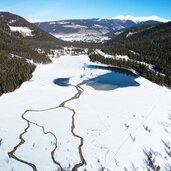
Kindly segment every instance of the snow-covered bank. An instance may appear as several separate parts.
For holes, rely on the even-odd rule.
[[[118,55],[116,54],[115,56],[108,54],[105,53],[98,49],[95,51],[97,54],[101,54],[100,55],[105,57],[106,58],[118,59],[127,60],[125,61],[130,60],[128,56],[124,55]]]
[[[118,60],[122,60],[136,62],[138,64],[144,65],[144,66],[148,67],[150,71],[155,72],[157,74],[165,76],[165,75],[159,72],[158,72],[154,69],[155,67],[155,65],[151,64],[149,64],[145,62],[140,61],[131,59],[126,55],[116,55],[118,54],[114,55],[116,56],[105,53],[98,49],[96,49],[95,53],[99,54],[105,58],[109,58]],[[139,55],[138,53],[130,50],[131,53]]]
[[[156,159],[155,164],[160,166],[162,171],[169,171],[171,161],[170,153],[169,145],[171,137],[171,91],[167,88],[156,85],[141,77],[135,80],[141,85],[114,89],[110,91],[96,91],[92,88],[86,85],[82,85],[84,91],[79,98],[66,103],[67,106],[75,110],[75,133],[84,138],[84,143],[82,148],[84,157],[86,161],[86,165],[78,169],[83,171],[85,167],[88,171],[97,171],[101,168],[105,168],[105,170],[115,170],[119,171],[126,170],[147,170],[148,164],[146,151],[151,151],[152,155]],[[19,170],[30,171],[34,170],[26,165],[8,157],[8,153],[20,142],[19,136],[28,125],[21,117],[25,110],[41,110],[56,107],[63,102],[71,98],[77,93],[75,88],[71,86],[60,87],[54,84],[53,80],[57,78],[70,78],[69,83],[75,85],[81,83],[85,80],[111,72],[107,70],[86,68],[86,66],[92,64],[86,55],[76,56],[67,56],[53,59],[53,63],[46,65],[39,65],[33,74],[33,78],[28,82],[24,83],[20,88],[12,93],[5,94],[0,97],[0,105],[1,111],[0,118],[1,122],[0,127],[0,140],[2,137],[2,143],[0,146],[0,170],[5,171],[17,171]],[[78,150],[78,146],[80,142],[78,138],[72,136],[71,131],[71,122],[72,112],[64,108],[55,108],[51,110],[42,112],[28,112],[25,116],[27,119],[44,127],[46,132],[51,131],[57,138],[57,148],[55,152],[55,160],[58,161],[65,170],[72,170],[73,166],[80,161]],[[51,152],[54,148],[54,137],[49,134],[45,135],[40,127],[32,124],[28,130],[23,136],[26,142],[18,148],[15,155],[20,158],[31,163],[35,164],[38,170],[51,171],[57,169],[56,164],[52,162]]]

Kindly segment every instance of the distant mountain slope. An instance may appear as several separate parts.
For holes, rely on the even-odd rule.
[[[166,22],[168,23],[159,24],[148,29],[143,30],[140,32],[131,36],[132,37],[127,38],[126,41],[130,41],[129,40],[133,41],[133,40],[135,41],[139,39],[139,40],[142,39],[156,39],[163,38],[164,35],[164,38],[168,38],[169,35],[170,37],[171,31],[171,22]]]
[[[144,59],[143,60],[149,63],[160,63],[160,65],[165,65],[162,67],[158,67],[162,70],[165,70],[167,64],[170,69],[171,69],[171,22],[166,23],[162,24],[161,24],[154,27],[143,30],[129,36],[126,36],[125,39],[120,39],[121,35],[120,34],[116,40],[117,42],[120,41],[125,44],[128,48],[134,51],[143,55],[144,55]],[[123,33],[122,34],[122,35],[128,32],[128,30]]]
[[[131,59],[133,59],[137,61],[141,61],[153,65],[153,67],[157,72],[162,73],[163,77],[162,79],[157,79],[152,78],[154,82],[156,82],[171,87],[171,22],[167,22],[169,23],[164,23],[154,26],[133,27],[128,29],[124,31],[114,39],[109,41],[105,43],[105,46],[104,51],[111,54],[121,53],[128,56]],[[145,76],[149,78],[149,73],[147,72]]]
[[[31,77],[31,73],[34,71],[35,67],[34,63],[47,63],[52,62],[47,55],[48,50],[60,45],[64,42],[55,38],[39,28],[33,24],[30,23],[21,17],[7,12],[0,12],[0,95],[6,92],[14,90],[16,88]],[[42,53],[38,52],[40,48],[43,50]]]
[[[115,37],[115,32],[116,34],[119,30],[128,28],[132,27],[136,25],[154,25],[162,22],[158,21],[151,21],[153,20],[138,22],[138,23],[134,21],[130,20],[112,19],[82,19],[80,20],[64,20],[47,22],[43,22],[35,23],[35,25],[47,32],[58,38],[60,38],[67,41],[73,41],[94,42],[102,42],[111,38]]]
[[[121,42],[119,41],[123,41],[127,39],[128,39],[134,35],[138,34],[142,32],[152,28],[160,24],[150,25],[151,24],[147,25],[141,25],[137,24],[136,26],[125,29],[120,30],[120,34],[116,35],[117,36],[113,39],[117,42],[117,41]],[[113,41],[112,39],[111,41]]]
[[[33,24],[28,22],[28,21],[21,17],[17,15],[9,13],[10,12],[0,12],[0,24],[1,22],[0,28],[8,33],[9,33],[23,40],[28,43],[31,42],[30,44],[34,46],[35,44],[37,48],[38,44],[40,46],[46,45],[53,46],[57,44],[60,44],[65,43],[59,39],[57,39],[52,36],[38,27]]]

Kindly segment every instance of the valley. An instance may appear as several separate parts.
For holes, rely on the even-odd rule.
[[[91,43],[94,42],[99,43],[104,42],[111,39],[115,37],[119,34],[125,31],[126,29],[137,26],[147,26],[152,25],[150,26],[156,25],[162,23],[169,22],[169,20],[162,18],[154,16],[141,18],[142,17],[124,16],[117,16],[119,17],[109,18],[105,18],[83,19],[51,21],[43,22],[39,22],[33,23],[41,29],[47,32],[55,37],[66,41],[73,42],[87,42]]]
[[[144,10],[144,17],[116,15],[118,9],[120,13],[126,7],[125,2],[121,5],[121,9],[111,7],[116,16],[111,18],[106,15],[109,11],[109,5],[106,11],[101,10],[107,5],[120,3],[115,1],[103,2],[103,6],[96,0],[92,2],[73,0],[69,6],[66,0],[50,2],[42,1],[36,4],[39,1],[18,3],[17,5],[5,4],[12,9],[22,7],[16,11],[24,11],[23,15],[14,14],[10,12],[0,12],[0,171],[171,171],[171,21],[168,15],[164,15],[164,11],[158,15],[166,17],[164,18],[153,15],[147,16]],[[94,18],[90,17],[88,11],[93,9]],[[31,8],[29,14],[25,15],[26,7]],[[99,9],[105,18],[100,15],[94,15]],[[63,4],[62,12],[58,7]],[[43,18],[41,22],[35,16]],[[87,11],[84,19],[83,11]],[[88,8],[82,8],[86,3]],[[77,7],[81,1],[81,7]],[[40,6],[44,8],[37,10]],[[141,6],[139,11],[143,11]],[[149,11],[154,7],[154,4]]]

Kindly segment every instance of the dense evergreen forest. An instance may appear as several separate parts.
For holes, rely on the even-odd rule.
[[[12,91],[20,86],[26,80],[30,79],[31,75],[35,68],[35,66],[27,61],[27,59],[31,60],[35,63],[47,63],[52,62],[47,55],[51,48],[56,48],[62,45],[65,45],[65,42],[55,38],[47,33],[41,30],[21,17],[7,12],[0,12],[0,95],[4,93]],[[12,32],[9,26],[27,27],[34,31],[31,33],[35,36],[28,36],[24,37],[23,35],[18,32]],[[44,53],[38,53],[37,48],[40,48],[44,50]]]
[[[0,53],[0,90],[0,95],[2,95],[4,93],[12,91],[18,87],[25,81],[29,80],[31,78],[31,74],[34,70],[35,69],[35,65],[31,64],[26,61],[26,59],[22,58],[22,59],[15,57],[13,57],[9,55],[7,56],[6,54],[2,53]]]

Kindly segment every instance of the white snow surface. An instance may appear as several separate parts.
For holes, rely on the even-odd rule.
[[[171,20],[163,18],[157,16],[153,16],[141,17],[137,17],[129,15],[123,16],[124,15],[119,15],[121,16],[113,17],[113,19],[117,19],[125,21],[128,20],[130,20],[136,23],[138,23],[148,21],[157,21],[165,23],[165,22],[169,22]]]
[[[12,20],[12,18],[9,22],[9,24],[11,24],[15,22],[16,22],[16,20]]]
[[[74,132],[84,138],[82,150],[87,164],[78,169],[80,171],[88,170],[89,171],[98,171],[101,167],[106,171],[112,171],[133,170],[146,171],[148,167],[146,152],[150,151],[155,159],[155,164],[160,165],[161,171],[168,171],[171,167],[171,157],[169,157],[171,138],[171,91],[165,87],[159,86],[139,76],[135,81],[141,86],[120,88],[109,91],[97,91],[87,85],[83,85],[84,93],[77,99],[66,103],[66,106],[75,109],[75,128]],[[85,65],[92,64],[87,56],[88,55],[74,56],[67,56],[57,58],[53,58],[53,63],[46,65],[38,65],[31,80],[22,84],[20,88],[11,93],[4,94],[0,98],[0,107],[1,111],[0,118],[0,139],[2,139],[0,146],[0,171],[32,171],[32,168],[11,158],[8,157],[8,153],[20,142],[19,136],[28,125],[21,117],[25,110],[42,109],[46,109],[56,107],[62,102],[74,96],[77,92],[73,86],[61,87],[54,84],[53,80],[57,78],[66,78],[70,77],[70,84],[76,85],[86,79],[95,77],[102,74],[108,73],[109,71],[97,69],[96,70],[86,69]],[[79,138],[74,137],[71,133],[71,122],[72,112],[64,108],[56,108],[51,110],[43,112],[29,112],[24,116],[29,120],[38,124],[44,126],[46,132],[51,131],[55,134],[58,140],[58,146],[55,154],[55,158],[66,171],[70,171],[75,164],[80,162],[78,150]],[[19,147],[15,154],[19,158],[35,164],[38,170],[45,171],[51,171],[58,168],[52,161],[50,153],[54,147],[54,137],[49,134],[43,134],[42,129],[32,123],[26,134],[23,136],[25,143]]]
[[[124,59],[127,60],[125,61],[130,60],[128,56],[126,55],[120,55],[116,54],[115,56],[102,52],[100,49],[96,49],[96,51],[94,51],[102,56],[104,56],[106,58],[119,59]]]
[[[95,23],[93,27],[98,28],[106,29],[107,27],[97,24],[96,25]]]
[[[64,25],[65,28],[81,28],[79,29],[83,28],[87,28],[89,27],[77,24],[72,24],[74,25]]]
[[[85,42],[104,42],[106,40],[110,40],[110,38],[104,35],[99,36],[101,35],[91,34],[59,34],[49,33],[52,35],[57,38],[59,38],[65,41],[74,42],[74,41]]]
[[[63,24],[61,25],[65,24],[69,24],[71,22],[63,21],[57,21],[58,24]]]
[[[130,32],[125,36],[127,37],[131,36],[137,33],[138,32]]]
[[[10,26],[9,26],[11,30],[11,31],[16,32],[17,31],[21,33],[24,37],[27,36],[35,36],[32,34],[32,30],[30,28],[26,27]]]

